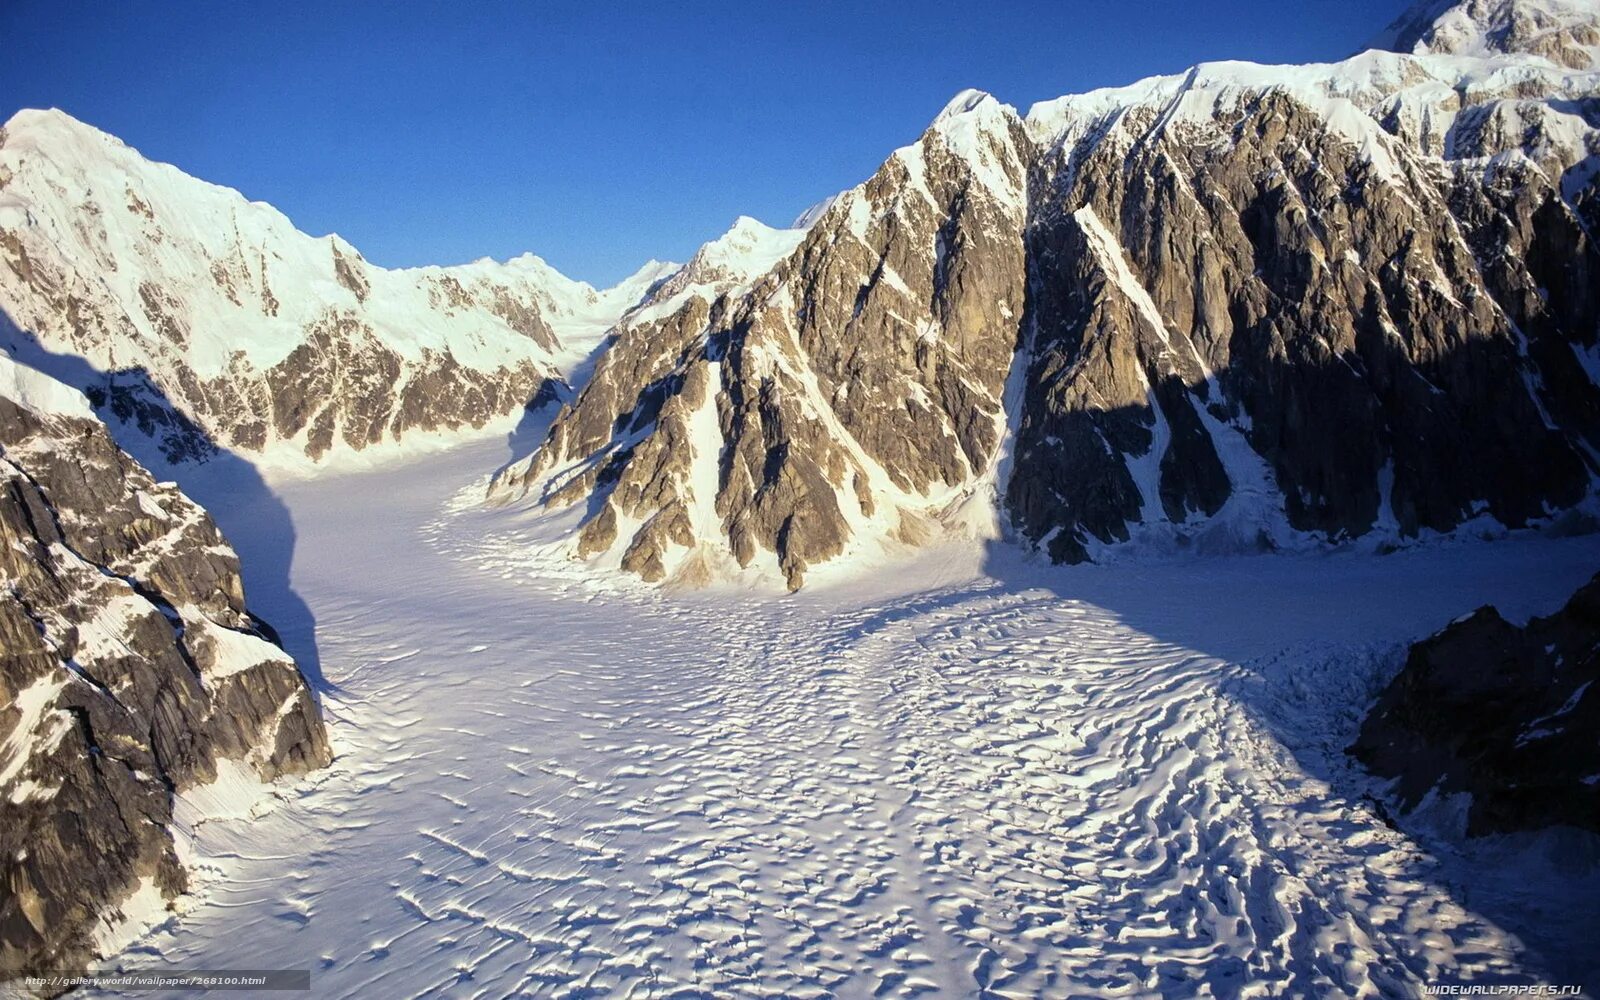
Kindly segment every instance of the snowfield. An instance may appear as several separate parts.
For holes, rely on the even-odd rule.
[[[1427,982],[1579,982],[1596,971],[1591,944],[1600,892],[1593,841],[1552,835],[1457,843],[1448,802],[1396,828],[1341,751],[1406,643],[1489,601],[1514,618],[1552,611],[1600,566],[1600,537],[1441,545],[1395,553],[1202,559],[1050,569],[1000,544],[937,548],[865,580],[780,595],[726,587],[686,594],[648,591],[539,556],[550,520],[473,503],[508,450],[498,438],[401,464],[264,488],[241,479],[191,485],[243,554],[251,600],[320,682],[338,757],[331,769],[262,801],[225,794],[227,809],[185,808],[185,843],[210,881],[188,908],[118,957],[127,968],[308,968],[316,997],[417,996],[1409,996]]]

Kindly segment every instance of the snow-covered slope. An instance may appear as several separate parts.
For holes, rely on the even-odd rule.
[[[245,607],[237,558],[208,515],[171,483],[161,483],[117,448],[81,393],[0,355],[0,885],[0,979],[24,969],[67,969],[114,943],[111,927],[137,911],[159,913],[187,879],[170,832],[174,794],[228,776],[268,778],[318,768],[330,758],[326,735],[305,678]]]
[[[1420,54],[1494,55],[1518,53],[1538,56],[1558,65],[1581,70],[1600,68],[1600,31],[1596,28],[1593,3],[1583,0],[1424,0],[1401,16],[1368,44],[1370,48]]]
[[[314,459],[396,440],[412,432],[474,427],[518,409],[594,347],[610,324],[673,268],[656,262],[605,293],[565,277],[536,256],[394,271],[375,267],[338,236],[307,237],[276,209],[144,158],[116,139],[56,111],[21,111],[0,131],[0,305],[14,328],[9,346],[19,356],[89,391],[104,412],[155,437],[168,458],[204,457],[211,444],[267,457],[304,456]]]
[[[1455,529],[1530,525],[1588,500],[1600,465],[1597,215],[1600,75],[1572,53],[1600,30],[1600,4],[1467,3],[1413,12],[1427,44],[1400,30],[1390,40],[1418,52],[1369,51],[1340,62],[1290,67],[1224,62],[1035,105],[1025,117],[978,90],[956,94],[917,143],[895,152],[871,179],[806,214],[804,235],[767,268],[701,294],[659,296],[633,334],[621,336],[537,455],[497,480],[493,499],[583,510],[572,551],[659,581],[738,572],[799,584],[813,565],[872,565],[882,552],[957,531],[995,531],[995,516],[1058,560],[1113,558],[1128,541],[1169,551],[1325,545],[1365,535],[1392,542]]]
[[[661,598],[623,593],[578,565],[533,560],[527,533],[547,527],[478,507],[483,474],[506,450],[489,440],[389,470],[284,484],[301,544],[292,579],[315,619],[342,751],[327,780],[260,820],[206,824],[205,853],[236,858],[208,902],[125,955],[134,968],[313,968],[314,997],[465,996],[1024,998],[1164,997],[1406,998],[1435,983],[1593,983],[1600,961],[1591,944],[1600,878],[1568,840],[1561,854],[1497,837],[1466,845],[1394,830],[1381,802],[1385,783],[1364,776],[1342,753],[1405,643],[1479,604],[1495,601],[1513,619],[1552,610],[1600,564],[1600,536],[1418,550],[1376,558],[1207,559],[1162,568],[1029,566],[1011,548],[970,546],[926,551],[874,579],[782,596],[726,590]],[[254,511],[218,505],[251,566]],[[398,569],[427,588],[393,586]]]

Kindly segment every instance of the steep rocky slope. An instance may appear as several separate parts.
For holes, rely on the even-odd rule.
[[[21,111],[0,130],[0,305],[12,351],[87,391],[105,417],[133,426],[154,439],[169,461],[204,457],[216,446],[255,456],[319,459],[424,432],[480,426],[548,392],[563,370],[587,353],[614,320],[672,268],[654,262],[606,293],[569,280],[531,254],[500,265],[486,260],[458,267],[391,270],[374,267],[337,235],[316,239],[299,232],[277,210],[148,160],[110,136],[54,111]]]
[[[1008,498],[1021,530],[1060,558],[1077,559],[1137,533],[1285,545],[1296,532],[1337,540],[1380,530],[1400,535],[1448,530],[1482,513],[1515,527],[1582,500],[1589,488],[1598,400],[1589,370],[1596,331],[1600,259],[1562,184],[1592,190],[1586,160],[1598,149],[1594,121],[1568,101],[1597,91],[1596,80],[1518,56],[1480,63],[1372,52],[1339,65],[1281,70],[1227,64],[1034,108],[1029,126],[1048,143],[1029,238],[1037,283],[1028,392]]]
[[[175,793],[244,771],[265,780],[315,769],[331,759],[327,738],[304,677],[245,608],[237,559],[207,514],[170,483],[159,483],[117,447],[80,393],[0,356],[0,882],[0,974],[71,967],[91,956],[120,909],[148,909],[185,888],[170,829]]]
[[[1025,300],[1023,234],[1030,146],[1020,117],[984,94],[961,95],[916,144],[897,151],[870,180],[837,198],[766,273],[654,304],[625,320],[588,386],[555,422],[548,441],[529,463],[502,476],[494,488],[503,500],[533,493],[554,504],[593,500],[577,551],[620,550],[620,565],[652,581],[680,573],[691,580],[733,565],[771,570],[796,588],[810,565],[838,556],[858,537],[868,542],[881,530],[912,540],[925,533],[923,507],[950,502],[984,472],[1004,430],[1001,397]]]
[[[1600,767],[1600,689],[1600,580],[1599,576],[1579,590],[1561,611],[1518,627],[1508,622],[1492,607],[1481,608],[1411,648],[1405,666],[1378,699],[1350,752],[1381,776],[1398,779],[1395,792],[1408,809],[1429,796],[1469,795],[1466,832],[1475,835],[1563,824],[1600,832]]]
[[[574,551],[660,581],[744,568],[800,586],[810,566],[952,531],[998,531],[985,509],[1057,560],[1102,558],[1130,540],[1165,549],[1329,545],[1365,535],[1399,540],[1473,524],[1532,525],[1588,500],[1597,466],[1600,256],[1594,244],[1600,151],[1600,76],[1590,67],[1600,11],[1593,2],[1470,2],[1412,11],[1386,37],[1407,52],[1370,51],[1334,65],[1282,66],[1224,63],[1037,105],[1024,117],[978,91],[959,95],[918,141],[816,215],[796,247],[763,272],[625,320],[591,384],[556,421],[542,450],[494,483],[495,501],[583,506]]]

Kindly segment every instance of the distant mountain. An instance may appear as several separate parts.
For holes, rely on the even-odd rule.
[[[958,94],[916,143],[896,151],[871,178],[808,215],[799,234],[719,240],[703,253],[740,260],[723,283],[691,281],[623,321],[590,382],[556,420],[542,449],[494,482],[495,502],[584,506],[573,554],[656,581],[750,574],[798,586],[822,563],[848,572],[891,550],[951,534],[1012,534],[1063,562],[1113,557],[1126,545],[1169,551],[1311,546],[1543,523],[1590,500],[1600,467],[1600,261],[1591,234],[1600,224],[1600,75],[1594,71],[1600,9],[1593,1],[1422,4],[1382,37],[1398,51],[1368,51],[1339,63],[1292,66],[1221,63],[1036,105],[1024,116],[977,90]]]
[[[1368,44],[1368,48],[1418,54],[1444,54],[1480,57],[1513,54],[1531,54],[1572,70],[1600,69],[1600,32],[1596,26],[1593,4],[1582,0],[1470,0],[1464,3],[1451,0],[1438,0],[1416,4]]]
[[[327,737],[305,678],[245,606],[237,558],[210,518],[171,483],[160,483],[118,448],[79,392],[0,356],[0,653],[0,885],[0,976],[30,970],[74,968],[108,946],[120,915],[159,913],[187,881],[173,840],[174,794],[221,780],[222,786],[316,769],[331,760]]]
[[[591,350],[614,320],[674,268],[653,262],[615,288],[603,292],[563,276],[537,257],[398,271],[374,267],[339,236],[307,237],[276,209],[145,159],[123,143],[57,111],[21,111],[0,130],[0,309],[10,321],[10,350],[30,364],[45,367],[88,392],[104,416],[150,435],[168,460],[202,459],[216,446],[255,456],[318,460],[427,432],[475,428],[552,392],[564,372]]]

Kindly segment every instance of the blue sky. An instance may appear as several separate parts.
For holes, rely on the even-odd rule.
[[[955,92],[973,85],[1017,106],[1224,57],[1287,62],[1339,58],[1355,49],[1401,11],[1403,0],[1347,0],[1078,3],[604,3],[366,3],[0,0],[0,115],[25,107],[57,106],[192,174],[273,203],[309,233],[339,232],[381,266],[449,263],[535,251],[566,273],[606,285],[651,257],[682,260],[742,213],[782,226],[817,199],[866,178],[891,149],[912,140]]]

